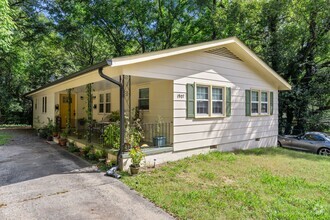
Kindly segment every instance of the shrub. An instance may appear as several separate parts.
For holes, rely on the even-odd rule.
[[[47,126],[45,126],[43,127],[39,129],[38,128],[38,133],[39,137],[43,138],[47,138],[49,134],[49,130],[48,130]]]
[[[92,148],[92,146],[90,145],[86,146],[85,146],[80,149],[80,151],[82,155],[82,156],[86,157],[88,153],[89,153]]]
[[[104,142],[106,146],[109,146],[116,149],[119,149],[120,145],[120,128],[119,123],[116,122],[109,125],[105,128],[103,136],[104,136]]]
[[[98,148],[94,149],[94,153],[97,160],[98,159],[105,158],[106,156],[106,151],[103,149],[96,149]]]
[[[80,150],[75,144],[74,142],[69,142],[68,151],[74,153],[75,152],[79,152]]]

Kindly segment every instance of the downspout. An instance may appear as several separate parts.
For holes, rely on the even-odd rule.
[[[103,73],[103,67],[100,67],[98,70],[100,76],[106,80],[119,86],[120,90],[120,147],[117,156],[117,164],[122,170],[122,165],[118,162],[122,159],[122,155],[124,144],[124,137],[125,133],[124,124],[124,88],[123,84],[115,80],[108,76]],[[110,64],[109,62],[108,64]]]

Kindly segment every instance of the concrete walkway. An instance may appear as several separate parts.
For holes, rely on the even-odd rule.
[[[7,130],[13,137],[11,142],[5,146],[0,146],[0,219],[94,219],[173,219],[172,217],[150,202],[140,196],[121,182],[115,179],[103,176],[102,173],[93,172],[93,170],[87,162],[66,152],[58,146],[53,146],[48,144],[43,140],[36,137],[30,130]]]

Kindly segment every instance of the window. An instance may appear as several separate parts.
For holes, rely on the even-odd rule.
[[[271,115],[275,114],[274,113],[274,92],[270,91],[252,90],[247,89],[249,90],[245,90],[245,110],[246,116]]]
[[[42,113],[47,113],[47,96],[46,96],[42,98]]]
[[[223,114],[223,90],[222,88],[214,87],[212,89],[212,114]]]
[[[191,84],[187,83],[186,86],[186,118],[195,118],[218,117],[231,117],[231,87],[225,87],[209,85],[201,85],[195,83]]]
[[[251,106],[252,114],[258,114],[259,112],[259,92],[257,91],[252,91]]]
[[[204,114],[208,115],[209,113],[209,88],[205,86],[197,86],[197,94],[196,98],[197,102],[197,114]]]
[[[149,88],[141,88],[143,89],[139,89],[139,96],[138,105],[140,110],[149,110]]]
[[[106,93],[105,111],[106,113],[110,113],[111,111],[111,106],[110,99],[111,101],[110,93]]]
[[[311,141],[325,141],[324,138],[318,135],[312,134],[306,134],[303,139]]]
[[[99,113],[110,113],[111,111],[111,97],[110,93],[106,93],[104,94],[99,94]]]
[[[266,92],[262,91],[261,94],[261,114],[268,114],[268,92]]]
[[[224,115],[224,88],[222,87],[210,86],[197,85],[196,88],[196,111],[197,115],[202,116],[220,116]]]

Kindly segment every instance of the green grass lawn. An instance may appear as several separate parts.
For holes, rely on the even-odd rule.
[[[150,172],[145,172],[135,176],[124,176],[122,181],[162,208],[180,219],[245,219],[249,218],[256,219],[330,219],[330,158],[306,153],[277,148],[269,148],[265,149],[257,149],[232,153],[224,153],[216,152],[205,155],[200,155],[167,164]]]
[[[10,137],[9,135],[4,133],[0,131],[0,146],[5,144],[9,141]]]

